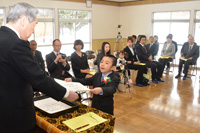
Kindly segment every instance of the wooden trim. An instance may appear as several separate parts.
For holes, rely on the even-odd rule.
[[[120,2],[113,2],[101,0],[92,0],[92,4],[100,4],[105,5],[120,6],[124,6],[139,5],[152,4],[165,3],[180,2],[189,1],[193,1],[191,0],[144,0],[140,1],[126,2],[118,3]],[[86,0],[53,0],[56,1],[64,1],[77,2],[86,3]]]

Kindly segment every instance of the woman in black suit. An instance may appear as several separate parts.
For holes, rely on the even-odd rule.
[[[103,42],[102,45],[101,50],[101,54],[100,52],[97,56],[96,62],[97,62],[98,69],[100,64],[100,63],[102,59],[105,55],[110,55],[111,47],[109,42]]]
[[[84,47],[84,45],[82,41],[81,40],[77,40],[74,42],[74,46],[75,52],[71,54],[71,59],[72,67],[74,74],[75,77],[78,78],[87,78],[91,77],[91,75],[87,73],[91,72],[90,71],[90,68],[89,67],[86,53],[81,52],[81,51]]]

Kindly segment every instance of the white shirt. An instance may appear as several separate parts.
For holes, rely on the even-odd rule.
[[[194,43],[191,45],[189,43],[189,50],[191,50],[192,50]],[[191,46],[191,49],[190,48]]]
[[[132,48],[128,47],[132,54],[133,56],[134,54],[134,52],[132,47],[130,47]]]
[[[169,42],[166,47],[166,50],[169,48],[170,44]]]
[[[19,38],[20,38],[20,35],[18,31],[11,26],[7,24],[4,26],[7,27],[16,33]],[[65,90],[66,88],[66,92],[64,96],[64,97],[68,97],[69,95],[69,93],[70,89],[69,91],[66,87]]]
[[[15,28],[8,24],[6,24],[5,27],[7,27],[16,33],[19,38],[20,38],[20,34],[19,33]]]

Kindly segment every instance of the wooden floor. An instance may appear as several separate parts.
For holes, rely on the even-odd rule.
[[[132,99],[131,99],[127,88],[127,92],[119,92],[115,94],[114,99],[115,102],[114,107],[114,115],[116,116],[115,127],[115,133],[200,133],[200,99],[199,95],[200,91],[199,80],[199,73],[191,78],[188,78],[185,82],[181,79],[175,79],[177,72],[176,68],[173,73],[163,74],[164,83],[160,83],[156,85],[150,82],[152,85],[145,87],[139,87],[132,85],[131,90]],[[85,101],[84,103],[89,104],[89,101]]]

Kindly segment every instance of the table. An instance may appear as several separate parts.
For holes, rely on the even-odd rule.
[[[95,133],[99,132],[106,133],[111,133],[114,131],[115,117],[109,114],[103,112],[94,108],[92,108],[88,106],[81,104],[80,103],[79,109],[71,113],[67,113],[59,116],[60,117],[55,118],[51,118],[42,114],[38,111],[36,111],[36,123],[38,127],[49,133],[63,133],[67,132],[74,133],[74,131],[62,123],[62,121],[63,121],[79,116],[88,112],[93,112],[102,117],[106,119],[107,119],[107,121],[98,125],[95,126],[87,130],[82,132],[83,133]]]

